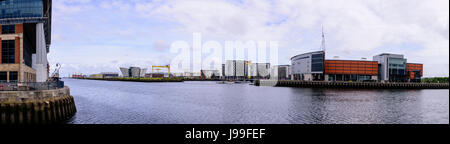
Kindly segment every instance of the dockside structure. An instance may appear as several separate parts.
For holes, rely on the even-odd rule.
[[[52,8],[52,0],[0,0],[0,42],[0,82],[45,82],[48,78],[49,68],[47,56],[51,42],[51,30]]]
[[[137,78],[141,77],[145,77],[145,76],[147,69],[145,68],[136,67],[124,68],[121,67],[120,70],[122,72],[122,76],[125,77],[133,77]]]

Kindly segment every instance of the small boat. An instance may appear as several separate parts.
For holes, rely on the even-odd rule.
[[[219,82],[215,82],[218,84],[225,84],[225,81],[217,81]]]
[[[225,81],[225,84],[233,84],[237,82],[231,81]]]

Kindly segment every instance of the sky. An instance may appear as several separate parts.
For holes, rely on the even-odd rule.
[[[185,41],[193,44],[193,33],[200,33],[203,41],[216,41],[222,44],[226,41],[278,41],[278,64],[289,64],[291,57],[302,53],[320,50],[322,26],[325,34],[326,48],[326,58],[331,59],[337,56],[341,59],[359,60],[364,57],[371,61],[373,56],[382,53],[403,54],[409,63],[424,63],[424,77],[449,76],[449,0],[288,0],[58,0],[53,2],[52,29],[52,42],[48,56],[52,69],[56,63],[62,64],[60,75],[65,76],[76,73],[91,74],[103,72],[120,72],[119,67],[137,66],[151,69],[152,65],[169,65],[177,53],[171,52],[171,45],[176,41]]]

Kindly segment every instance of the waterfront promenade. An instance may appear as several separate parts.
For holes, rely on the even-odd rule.
[[[449,89],[449,83],[408,83],[404,82],[400,83],[392,82],[387,83],[377,82],[334,82],[312,81],[305,81],[283,80],[275,81],[273,80],[257,80],[253,83],[257,86],[267,86],[290,87],[294,87],[317,88],[363,88],[367,89],[371,88],[380,89]]]
[[[285,80],[248,80],[252,81],[255,86],[267,86],[290,87],[318,88],[364,88],[387,89],[449,89],[449,83],[424,83],[402,82],[336,82],[314,81],[307,81]],[[228,81],[224,79],[212,79],[190,78],[76,78],[79,79],[95,80],[116,81],[121,81],[144,82],[172,82],[195,81]]]

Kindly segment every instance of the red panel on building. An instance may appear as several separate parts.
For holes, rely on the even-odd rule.
[[[325,74],[347,74],[366,75],[378,75],[378,62],[374,61],[367,61],[347,60],[325,60]]]
[[[20,56],[20,39],[21,38],[17,37],[15,39],[15,62],[17,65],[20,61],[19,54]]]
[[[411,63],[407,63],[406,68],[407,73],[409,74],[409,78],[411,79],[415,78],[414,76],[414,72],[412,71],[420,71],[420,75],[422,78],[423,74],[423,64]]]
[[[0,25],[0,34],[2,34],[2,29],[1,26],[3,25]]]
[[[16,35],[18,33],[23,33],[23,24],[16,24],[15,27],[15,31]]]

